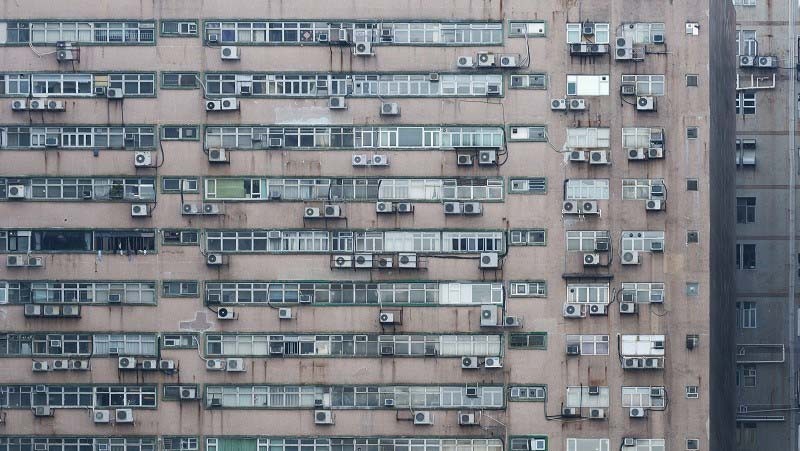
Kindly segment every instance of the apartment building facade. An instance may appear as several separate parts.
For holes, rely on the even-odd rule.
[[[736,107],[737,119],[736,164],[737,254],[736,339],[737,429],[738,449],[795,449],[797,445],[797,384],[795,356],[797,335],[796,310],[797,253],[794,234],[795,177],[797,173],[795,127],[797,116],[796,89],[797,31],[792,24],[798,7],[791,2],[771,4],[757,1],[734,1],[737,14],[736,38],[738,61]]]
[[[629,3],[477,2],[354,1],[342,9],[318,2],[179,2],[3,2],[0,27],[0,199],[0,254],[0,355],[0,450],[44,449],[205,451],[320,450],[610,451],[730,449],[733,435],[732,347],[714,317],[733,317],[732,295],[733,127],[733,82],[733,8],[725,2]]]

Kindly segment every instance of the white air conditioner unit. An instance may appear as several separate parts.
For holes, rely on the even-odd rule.
[[[201,214],[202,210],[202,206],[200,204],[192,203],[183,203],[181,207],[181,215],[196,215]]]
[[[217,319],[220,320],[233,320],[237,319],[237,315],[233,310],[223,307],[222,307],[217,310]]]
[[[778,68],[778,58],[773,56],[758,56],[755,63],[756,67],[763,68]]]
[[[52,111],[65,111],[65,105],[63,101],[52,100],[48,100],[46,104],[46,106],[47,110]]]
[[[328,98],[328,109],[347,109],[346,98],[343,96],[333,96]]]
[[[389,202],[379,201],[377,202],[376,203],[376,213],[382,214],[387,213],[394,213],[394,206],[392,202]]]
[[[26,196],[26,189],[25,185],[17,184],[8,185],[7,194],[7,199],[24,199]]]
[[[158,370],[158,360],[152,359],[145,359],[147,360],[142,360],[141,365],[142,370],[153,371]]]
[[[197,389],[194,387],[181,387],[179,391],[179,399],[184,400],[192,400],[197,398]]]
[[[398,213],[413,213],[414,209],[414,205],[412,203],[408,202],[400,202],[395,204],[395,211]]]
[[[34,317],[42,315],[42,310],[41,305],[26,304],[24,308],[24,317]],[[19,256],[7,256],[7,266],[19,266],[14,264],[15,265],[9,264],[11,263],[15,263]],[[14,262],[11,261],[12,257],[15,259]]]
[[[46,372],[50,370],[48,362],[40,361],[35,361],[33,362],[32,363],[32,371],[35,372]]]
[[[324,205],[322,209],[323,216],[327,218],[339,218],[343,217],[340,205],[330,205]]]
[[[403,269],[413,269],[417,268],[417,255],[413,253],[399,253],[398,256],[398,268]]]
[[[66,317],[76,318],[80,317],[81,308],[80,305],[63,305],[62,307],[61,316]],[[31,266],[30,261],[28,266]]]
[[[739,67],[754,67],[756,63],[756,57],[747,55],[740,55],[739,58]]]
[[[45,99],[31,99],[28,105],[28,109],[33,110],[45,110],[46,108],[46,103]]]
[[[93,422],[99,424],[105,424],[110,423],[111,419],[111,414],[109,410],[93,410],[92,413]]]
[[[210,360],[206,360],[206,370],[211,371],[221,371],[225,369],[225,361],[221,359],[208,359]]]
[[[120,88],[114,88],[108,87],[106,90],[106,98],[110,100],[119,100],[124,98],[124,93],[122,89]]]
[[[587,109],[586,108],[586,103],[585,99],[569,99],[568,104],[569,110],[578,111]]]
[[[644,367],[650,369],[659,369],[663,368],[663,361],[662,359],[657,357],[653,358],[652,357],[650,358],[645,358],[644,361]]]
[[[221,60],[240,60],[240,49],[235,46],[221,46]]]
[[[148,204],[131,204],[131,217],[145,217],[150,216],[150,210]]]
[[[523,327],[523,318],[519,316],[504,316],[503,323],[504,327],[511,328]]]
[[[461,369],[479,369],[479,361],[477,356],[465,356],[461,358]]]
[[[470,413],[458,411],[458,419],[459,425],[464,426],[471,426],[478,425],[479,423],[476,418],[475,413]]]
[[[279,308],[278,315],[279,319],[282,320],[290,320],[293,318],[292,313],[292,309],[290,308],[282,307],[284,308]]]
[[[221,210],[219,205],[217,204],[207,203],[202,205],[202,213],[205,215],[217,215],[221,214]]]
[[[567,100],[562,98],[558,99],[551,99],[550,106],[551,110],[567,110]]]
[[[356,268],[369,269],[373,267],[373,258],[372,254],[356,254],[353,259],[355,269]]]
[[[622,364],[623,369],[635,369],[643,367],[643,363],[641,358],[635,357],[623,357]]]
[[[457,67],[460,68],[473,68],[474,66],[474,58],[471,56],[460,56],[457,60]]]
[[[633,47],[632,43],[629,39],[622,37],[616,38],[616,42],[615,49],[616,47],[615,56],[615,60],[633,60]]]
[[[459,202],[444,202],[444,215],[460,215],[462,212],[462,204]]]
[[[587,160],[587,156],[585,151],[582,151],[574,150],[569,152],[569,161],[574,162],[586,162]]]
[[[650,242],[650,246],[649,248],[651,252],[663,252],[664,248],[664,244],[663,241],[652,241]]]
[[[33,413],[35,417],[49,417],[54,415],[54,411],[51,407],[47,406],[37,406],[33,408]]]
[[[154,163],[153,162],[153,157],[152,152],[148,151],[136,151],[134,158],[134,163],[135,167],[152,167]]]
[[[579,205],[580,213],[586,215],[594,215],[600,213],[598,202],[593,200],[580,200]]]
[[[372,42],[357,42],[353,47],[353,54],[356,56],[373,56],[374,54],[372,48]]]
[[[61,310],[60,306],[52,305],[45,305],[43,308],[43,316],[48,317],[57,317],[61,315]]]
[[[520,57],[521,56],[517,55],[505,54],[507,55],[501,55],[499,59],[500,67],[507,68],[514,68],[519,67]]]
[[[589,411],[589,418],[592,419],[605,419],[606,417],[606,413],[605,409],[601,408],[591,408]]]
[[[663,387],[651,387],[650,390],[650,397],[653,398],[664,398],[665,396],[665,388]]]
[[[589,315],[599,316],[606,315],[607,313],[607,305],[605,304],[592,304],[588,306],[588,311]]]
[[[493,369],[502,368],[502,359],[499,357],[486,357],[484,360],[484,367],[488,369]]]
[[[472,166],[473,164],[473,156],[469,154],[457,154],[457,165],[460,166]]]
[[[581,306],[577,304],[565,303],[562,311],[563,317],[568,318],[581,318],[583,315]]]
[[[361,154],[353,154],[352,157],[352,166],[357,167],[359,167],[368,166],[369,162],[367,155]]]
[[[16,99],[11,101],[11,109],[14,111],[28,110],[27,101],[23,99]]]
[[[603,237],[599,237],[595,239],[594,248],[594,250],[600,252],[606,252],[610,250],[610,240],[607,238]]]
[[[394,102],[385,102],[381,103],[380,110],[380,115],[385,116],[400,116],[400,108],[398,103]]]
[[[663,147],[651,147],[647,149],[647,155],[649,159],[660,159],[664,158],[664,151]]]
[[[120,409],[115,409],[115,423],[119,423],[130,424],[134,423],[134,419],[133,410],[128,408],[124,408]]]
[[[70,364],[69,360],[59,359],[57,360],[53,360],[52,362],[52,366],[53,370],[58,371],[66,370],[70,369]]]
[[[534,439],[530,439],[529,446],[530,451],[545,451],[547,448],[547,440],[543,438],[532,438]]]
[[[639,251],[624,251],[621,256],[621,264],[626,265],[638,265],[640,262]]]
[[[314,423],[320,425],[334,425],[334,416],[332,411],[328,410],[314,410]]]
[[[208,253],[206,260],[206,264],[210,266],[218,266],[226,264],[226,260],[224,255],[220,253]]]
[[[578,408],[572,407],[564,407],[562,410],[561,416],[566,418],[570,418],[579,417],[580,415],[580,411]]]
[[[480,254],[479,267],[481,269],[498,269],[500,266],[500,261],[499,254],[495,252],[485,252]]]
[[[578,201],[568,200],[570,201],[563,201],[562,206],[562,214],[580,214],[580,210],[578,205]]]
[[[222,109],[222,105],[221,100],[207,100],[205,104],[205,107],[206,111],[221,111]]]
[[[378,258],[377,257],[376,264],[377,268],[382,269],[392,269],[393,267],[393,261],[392,257],[388,256],[382,256]]]
[[[176,365],[174,360],[167,360],[163,359],[158,361],[158,369],[162,371],[172,371],[176,369]]]
[[[133,357],[118,357],[118,369],[131,370],[136,369],[136,359]]]
[[[645,418],[646,414],[646,410],[644,408],[640,407],[631,407],[629,410],[629,417],[632,418]]]
[[[353,268],[353,255],[333,255],[333,264],[335,268]]]
[[[586,266],[599,266],[600,264],[600,255],[596,253],[584,253],[583,256],[583,265]]]
[[[486,166],[493,165],[497,164],[497,150],[480,150],[478,153],[478,164]]]
[[[482,207],[481,203],[477,202],[465,202],[460,205],[463,215],[471,215],[473,216],[482,214]]]
[[[389,165],[388,156],[385,154],[373,154],[371,160],[369,161],[369,165],[372,166],[387,166]]]
[[[646,150],[642,148],[636,149],[628,149],[627,156],[628,160],[646,160],[648,156]]]
[[[619,304],[619,308],[620,314],[635,314],[637,310],[637,306],[636,303],[632,302],[620,302]]]
[[[230,158],[229,154],[227,150],[223,148],[210,148],[208,151],[208,161],[211,163],[230,163]]]
[[[636,107],[637,111],[656,111],[656,100],[654,96],[638,96],[636,102]]]
[[[246,370],[245,362],[243,358],[227,358],[226,361],[226,372],[245,372]]]
[[[596,165],[606,165],[610,163],[608,156],[608,152],[603,150],[593,150],[589,152],[589,163]]]
[[[647,200],[645,204],[646,210],[647,211],[660,211],[665,209],[665,203],[663,200],[657,199],[650,199],[652,200]]]
[[[413,425],[433,425],[433,416],[432,412],[428,411],[418,411],[413,413]]]
[[[488,83],[486,92],[488,96],[497,96],[501,95],[501,86],[500,84]]]
[[[395,316],[395,312],[387,311],[381,311],[378,316],[379,324],[399,324],[399,322]]]
[[[238,99],[234,97],[229,98],[224,98],[220,99],[221,103],[221,109],[228,111],[239,110],[240,107]]]
[[[480,68],[485,68],[494,67],[496,64],[496,57],[494,53],[488,52],[479,52],[477,55],[477,66]]]

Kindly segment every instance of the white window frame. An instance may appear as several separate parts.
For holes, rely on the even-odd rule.
[[[569,149],[606,149],[610,148],[610,128],[605,127],[599,128],[587,128],[567,128],[567,134],[566,147]]]
[[[591,305],[596,304],[605,305],[609,304],[610,287],[609,284],[567,284],[567,303],[572,304],[586,304]]]
[[[608,438],[566,438],[566,451],[610,451],[610,443]]]
[[[547,297],[547,290],[546,281],[543,280],[539,281],[509,281],[509,297]]]
[[[606,96],[610,95],[610,75],[606,74],[596,75],[567,74],[566,79],[566,96]]]
[[[599,238],[610,239],[610,235],[608,231],[592,230],[585,230],[581,231],[566,231],[566,250],[574,252],[594,252],[596,248],[596,243]]]
[[[609,335],[586,334],[580,335],[568,335],[566,337],[567,346],[572,345],[578,345],[580,350],[580,355],[609,355],[610,346]]]
[[[635,407],[656,410],[662,410],[666,408],[666,397],[655,398],[651,397],[651,388],[657,388],[666,389],[662,386],[623,386],[621,389],[621,406],[627,408]]]
[[[565,200],[605,200],[609,199],[609,179],[569,179],[566,184],[565,191]]]
[[[594,34],[591,38],[583,36],[583,23],[566,23],[566,36],[567,44],[593,43],[596,44],[610,44],[610,23],[594,23]]]
[[[662,74],[622,74],[622,84],[634,84],[636,88],[636,96],[665,96],[666,77]]]
[[[651,199],[651,187],[655,185],[663,186],[664,182],[663,179],[622,179],[622,200],[647,200]]]
[[[665,240],[665,232],[661,231],[623,231],[621,237],[621,245],[622,251],[628,251],[633,250],[641,252],[650,252],[650,243],[654,241],[659,241],[663,244]]]

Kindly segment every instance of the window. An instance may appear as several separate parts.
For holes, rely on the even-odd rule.
[[[584,43],[607,44],[610,42],[610,25],[607,23],[594,23],[593,33],[589,35],[583,35],[584,23],[567,23],[567,44]]]
[[[148,44],[156,43],[154,34],[155,22],[86,22],[64,21],[16,21],[17,30],[21,30],[24,25],[30,29],[30,33],[23,32],[12,33],[8,42],[40,44],[54,44],[59,41],[82,43],[123,45]]]
[[[0,253],[57,252],[67,253],[100,251],[114,253],[136,253],[145,251],[152,252],[156,251],[153,231],[119,230],[110,231],[99,230],[55,229],[53,230],[16,231],[14,230],[0,231]]]
[[[686,449],[690,451],[693,451],[701,449],[699,447],[700,441],[701,440],[692,438],[690,439],[686,439]]]
[[[574,407],[578,408],[595,407],[605,408],[609,406],[610,397],[609,388],[605,386],[595,386],[590,388],[590,386],[567,386],[564,407]],[[594,395],[594,390],[598,391]]]
[[[567,303],[586,304],[609,304],[609,294],[610,288],[608,284],[567,284]]]
[[[756,6],[756,0],[733,0],[733,5],[736,6]]]
[[[93,356],[114,356],[119,355],[142,356],[156,356],[158,351],[157,336],[154,334],[144,334],[128,333],[126,334],[95,334],[93,338]]]
[[[566,335],[566,346],[577,345],[580,350],[580,355],[609,355],[609,335]]]
[[[48,141],[54,140],[56,147],[68,149],[123,149],[127,150],[140,149],[153,149],[155,145],[155,127],[151,126],[99,127],[92,126],[70,127],[43,127],[15,126],[6,128],[6,139],[5,143],[0,142],[0,148],[19,149],[43,149]]]
[[[547,387],[544,385],[531,385],[527,386],[513,386],[509,387],[509,401],[542,401],[546,400],[547,392]]]
[[[628,251],[632,250],[642,252],[650,252],[653,248],[654,243],[660,243],[663,251],[665,235],[663,231],[622,231],[622,251]]]
[[[542,246],[546,244],[546,231],[543,229],[512,229],[510,232],[510,245],[535,246]]]
[[[197,437],[191,436],[162,436],[162,451],[195,451],[199,449],[199,441]],[[165,388],[165,398],[166,396],[166,386]],[[196,391],[197,387],[195,387]]]
[[[652,198],[651,193],[651,187],[655,185],[663,186],[664,182],[663,179],[622,179],[622,198],[625,200],[648,200]],[[661,190],[662,194],[665,190]],[[663,196],[658,197],[663,199]]]
[[[745,269],[750,270],[756,269],[756,244],[736,244],[736,268],[741,270]]]
[[[93,78],[92,74],[51,74],[31,74],[31,94],[35,97],[60,96],[93,96],[92,84]]]
[[[567,75],[567,83],[566,92],[568,96],[608,96],[610,92],[609,75]]]
[[[126,97],[137,96],[155,96],[155,73],[148,73],[146,74],[109,74],[109,87],[114,88],[121,89]]]
[[[699,243],[699,231],[693,230],[689,230],[688,232],[687,230],[686,240],[687,244],[690,244]]]
[[[531,332],[529,333],[509,333],[509,347],[513,349],[546,349],[547,345],[547,332]]]
[[[752,115],[756,114],[756,93],[751,91],[738,91],[736,99],[736,114],[748,115]]]
[[[736,30],[736,38],[737,56],[741,55],[746,56],[756,56],[758,53],[758,44],[755,30]]]
[[[199,131],[197,126],[161,126],[161,140],[170,140],[199,141]]]
[[[509,189],[512,194],[547,194],[547,183],[546,178],[542,177],[537,178],[513,178],[509,180]]]
[[[565,200],[584,200],[588,199],[595,200],[604,200],[609,198],[609,179],[569,179],[566,184]]]
[[[594,149],[598,148],[603,149],[610,147],[610,128],[567,128],[567,140],[566,147],[570,149]]]
[[[602,240],[607,242],[610,238],[609,231],[590,231],[566,231],[567,251],[594,252],[597,248],[597,242]]]
[[[162,335],[161,347],[167,349],[197,349],[199,345],[198,335],[191,333],[166,333]]]
[[[28,96],[30,93],[30,79],[28,74],[0,74],[0,95],[15,96]]]
[[[547,297],[547,289],[545,281],[511,281],[509,285],[510,292],[508,296],[515,297]]]
[[[737,325],[741,328],[748,329],[757,328],[757,306],[756,302],[746,301],[744,302],[736,302],[737,318]]]
[[[663,44],[663,42],[654,42],[653,36],[658,35],[662,37],[662,40],[665,36],[665,23],[651,23],[641,22],[639,23],[631,23],[625,24],[625,35],[631,37],[634,44]]]
[[[16,179],[15,184],[21,184],[26,186],[25,199],[54,201],[69,200],[78,200],[85,201],[89,200],[116,201],[152,201],[156,198],[154,187],[155,180],[151,178],[135,178],[121,179],[89,178],[81,179],[73,178],[33,178],[29,179]],[[6,198],[5,187],[7,179],[0,179],[0,198]]]
[[[162,177],[162,192],[167,193],[198,193],[199,189],[198,185],[199,181],[196,177]]]
[[[24,304],[31,303],[81,303],[154,305],[156,301],[155,282],[113,282],[61,281],[55,282],[42,281],[38,282],[0,282],[0,303]]]
[[[699,131],[698,127],[697,127],[691,126],[693,127],[687,127],[686,129],[686,133],[687,139],[697,139],[699,135]]]
[[[663,96],[665,93],[665,75],[622,75],[622,84],[634,84],[636,87],[636,96]]]
[[[699,75],[695,74],[687,74],[686,77],[686,86],[689,87],[697,87],[698,85],[699,79]]]
[[[196,230],[171,230],[167,229],[162,231],[163,237],[162,244],[169,245],[195,245],[199,244],[199,232]]]
[[[163,281],[162,284],[163,288],[162,292],[164,297],[197,297],[199,294],[198,282],[194,281]]]
[[[547,78],[546,74],[512,74],[510,77],[509,89],[547,89]]]
[[[736,197],[736,211],[737,223],[742,224],[755,223],[756,197]]]
[[[665,451],[665,439],[650,439],[638,438],[635,439],[636,447],[630,451]]]
[[[193,72],[161,72],[161,89],[194,89],[199,87],[198,74]]]
[[[599,438],[567,438],[567,444],[566,451],[610,451],[609,443],[609,439]]]
[[[666,406],[666,401],[667,397],[663,396],[665,387],[661,386],[622,386],[621,401],[622,406],[627,408],[636,407],[658,410],[663,410]],[[652,396],[654,389],[660,389],[662,396]]]
[[[529,22],[511,21],[509,24],[509,37],[544,37],[546,24],[544,21],[533,21]]]
[[[664,141],[664,133],[663,128],[639,127],[622,127],[622,141],[624,149],[646,149],[650,147],[663,147]]]
[[[509,141],[520,142],[548,142],[546,126],[540,125],[526,126],[513,125],[509,127],[510,132],[509,137]]]
[[[685,395],[687,399],[698,399],[699,397],[699,387],[695,385],[689,385],[685,386]]]
[[[198,36],[198,30],[197,21],[193,20],[161,20],[161,36],[172,37],[194,36]]]
[[[632,296],[632,302],[643,303],[663,303],[665,299],[664,294],[664,283],[650,282],[630,282],[628,283],[622,283],[621,286],[622,291],[621,296],[624,298],[628,296]],[[630,300],[625,299],[625,302],[631,302]]]
[[[687,191],[698,191],[698,186],[699,184],[697,179],[689,178],[691,179],[687,179],[686,187]]]

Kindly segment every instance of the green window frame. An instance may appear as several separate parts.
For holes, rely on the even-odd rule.
[[[523,333],[509,333],[509,349],[526,349],[547,350],[547,332],[525,332]]]
[[[172,89],[177,90],[187,90],[200,88],[199,74],[198,72],[186,71],[182,72],[178,71],[162,71],[161,74],[160,81],[161,89],[168,90]]]
[[[197,19],[171,19],[169,20],[161,20],[159,29],[160,31],[160,36],[167,37],[195,37],[199,36],[199,24]]]
[[[164,280],[162,283],[162,297],[167,298],[192,297],[199,297],[200,291],[200,283],[195,280]]]
[[[160,138],[163,141],[199,141],[200,139],[199,132],[200,134],[200,129],[198,125],[163,125],[159,128],[161,129]]]
[[[162,244],[168,246],[194,246],[199,245],[200,238],[200,234],[199,230],[193,229],[164,229],[162,232]]]

